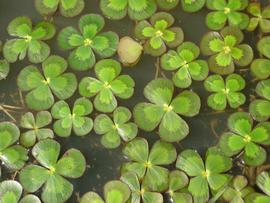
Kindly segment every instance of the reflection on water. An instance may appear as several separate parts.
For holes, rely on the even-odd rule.
[[[77,199],[75,193],[80,192],[81,196],[85,192],[92,190],[102,193],[102,187],[106,181],[119,178],[119,168],[121,164],[125,159],[122,155],[121,148],[114,150],[108,150],[103,148],[99,142],[99,136],[92,132],[84,138],[73,136],[67,139],[62,138],[58,139],[62,144],[62,151],[72,147],[76,148],[82,151],[87,160],[88,166],[84,176],[73,181],[75,192],[72,198],[69,202],[72,203]],[[208,147],[217,143],[218,136],[227,129],[226,122],[229,112],[217,113],[211,111],[206,105],[207,92],[203,89],[202,83],[197,82],[193,82],[191,89],[200,95],[202,102],[202,107],[201,114],[191,119],[187,118],[185,119],[188,123],[190,127],[190,133],[188,137],[180,143],[175,144],[179,153],[183,148],[190,148],[197,149],[200,153],[204,153]],[[146,84],[155,77],[155,58],[144,55],[136,66],[132,68],[124,68],[123,72],[132,76],[136,82],[136,88],[133,98],[124,102],[120,101],[119,104],[126,106],[132,109],[135,104],[144,100],[143,89]],[[3,41],[9,37],[5,29],[10,21],[15,17],[21,15],[26,15],[32,18],[35,23],[42,19],[40,15],[35,10],[33,0],[24,0],[18,4],[18,0],[0,0],[0,39]],[[171,12],[176,19],[175,24],[183,28],[186,41],[192,41],[198,44],[203,34],[208,31],[204,23],[205,16],[207,12],[206,9],[194,14],[184,13],[179,7]],[[21,105],[17,87],[15,82],[17,74],[25,66],[30,64],[26,60],[11,65],[11,72],[8,79],[0,82],[0,98],[2,103],[13,105]],[[114,21],[106,20],[106,24],[105,31],[110,30],[117,32],[120,37],[128,35],[132,37],[133,31],[134,23],[127,18],[120,21]],[[58,31],[64,27],[71,25],[77,27],[78,17],[68,19],[57,15],[54,19]],[[83,13],[100,13],[98,6],[98,0],[86,0],[86,7]],[[56,45],[56,37],[50,41],[51,54],[58,54],[66,57],[69,54],[60,50]],[[140,131],[138,136],[146,136],[150,144],[159,138],[155,133],[147,133]],[[79,79],[86,75],[92,75],[93,71],[76,73]],[[248,82],[246,89],[250,89],[246,95],[252,94],[252,82]],[[254,40],[255,34],[249,34],[246,39],[249,43]],[[9,117],[0,112],[0,120],[9,119]],[[72,103],[78,94],[68,100]],[[14,117],[18,118],[18,113],[13,113]],[[255,48],[255,43],[250,44]],[[248,74],[246,78],[251,78]],[[245,71],[241,72],[246,75]],[[242,108],[246,109],[247,105]]]

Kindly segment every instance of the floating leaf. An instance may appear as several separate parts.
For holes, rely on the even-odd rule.
[[[32,29],[32,23],[30,18],[26,17],[17,17],[10,22],[7,29],[10,35],[16,37],[16,38],[7,41],[4,45],[3,49],[3,53],[5,58],[8,62],[13,63],[18,60],[23,60],[27,54],[30,62],[35,63],[40,63],[44,61],[50,54],[50,47],[45,43],[43,41],[51,39],[55,34],[56,30],[53,24],[44,21],[39,23],[34,27]]]
[[[103,112],[112,112],[117,106],[117,101],[115,97],[116,96],[122,99],[126,99],[130,98],[133,94],[135,85],[133,80],[130,76],[126,75],[119,75],[121,71],[121,67],[120,63],[114,60],[110,59],[105,59],[98,62],[95,66],[95,71],[97,79],[90,77],[84,77],[81,81],[79,85],[79,91],[82,96],[87,97],[95,97],[94,101],[94,105],[97,110]]]
[[[72,193],[73,189],[73,185],[63,177],[70,178],[76,178],[80,177],[84,173],[86,165],[84,157],[81,152],[75,149],[69,149],[58,161],[60,150],[60,144],[53,140],[48,139],[39,141],[32,149],[32,154],[41,165],[42,166],[31,164],[22,169],[19,178],[21,183],[26,191],[30,192],[34,192],[44,186],[41,196],[42,200],[46,203],[53,203],[64,202],[68,200]]]
[[[206,1],[204,0],[181,0],[182,8],[184,11],[192,13],[195,12],[199,11],[204,6]]]
[[[59,56],[52,55],[42,63],[42,69],[43,75],[36,66],[31,65],[24,68],[19,74],[17,81],[19,88],[23,91],[28,92],[25,99],[27,104],[31,109],[38,110],[42,110],[49,109],[53,105],[54,101],[54,95],[60,99],[67,99],[73,95],[77,87],[77,81],[76,76],[72,73],[65,73],[67,66],[65,59]]]
[[[97,14],[88,14],[80,17],[79,23],[80,33],[75,28],[71,27],[66,27],[59,33],[58,38],[58,43],[60,47],[65,50],[72,50],[68,58],[68,62],[72,69],[76,70],[81,71],[87,70],[93,67],[96,61],[95,53],[102,58],[106,58],[110,57],[114,55],[117,49],[119,40],[117,34],[113,32],[107,32],[99,33],[102,29],[104,25],[104,20],[102,16]]]
[[[54,132],[59,136],[64,137],[68,137],[71,135],[71,131],[73,130],[76,136],[84,136],[86,135],[92,130],[93,126],[93,120],[87,116],[89,116],[93,110],[93,106],[90,100],[89,100],[85,98],[78,98],[74,103],[73,108],[74,109],[70,110],[69,106],[66,102],[62,100],[55,103],[52,108],[51,112],[54,119],[58,119],[54,122],[53,129],[54,127]]]

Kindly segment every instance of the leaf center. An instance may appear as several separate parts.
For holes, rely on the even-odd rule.
[[[206,171],[202,171],[202,177],[208,178],[210,175],[210,171],[208,170],[204,170]]]
[[[222,91],[226,94],[229,94],[230,90],[228,88],[224,88]]]
[[[148,162],[144,162],[146,163],[144,164],[146,168],[151,168],[152,167],[152,163],[150,161],[146,161]]]
[[[157,30],[155,33],[155,36],[158,37],[162,37],[163,36],[163,32],[161,30]]]
[[[224,46],[223,49],[225,54],[229,54],[231,52],[231,48],[228,46]]]
[[[244,139],[244,142],[248,143],[252,140],[251,139],[250,135],[245,135],[243,141]]]
[[[225,15],[226,14],[230,13],[231,9],[229,7],[225,7],[224,10]]]
[[[116,130],[119,129],[119,125],[118,124],[115,124],[112,126],[114,130],[115,128]]]
[[[50,80],[51,82],[50,78],[45,78],[47,79],[43,80],[43,83],[47,85],[50,84]]]
[[[26,42],[30,42],[32,40],[32,36],[28,35],[27,35],[24,37]]]
[[[111,85],[107,82],[104,83],[104,88],[108,89],[111,88]]]
[[[54,167],[50,167],[49,169],[49,173],[52,174],[54,174],[56,170],[55,169]]]
[[[173,107],[171,105],[165,104],[164,103],[163,108],[165,112],[169,112],[173,110]]]
[[[84,46],[90,46],[93,42],[91,39],[87,38],[84,40]]]

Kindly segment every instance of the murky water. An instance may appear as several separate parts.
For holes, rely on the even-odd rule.
[[[101,193],[103,185],[110,180],[119,178],[119,167],[125,160],[121,152],[121,148],[114,150],[108,150],[103,148],[99,142],[100,137],[93,132],[84,138],[73,136],[67,139],[57,139],[61,142],[63,152],[72,147],[76,148],[82,151],[87,160],[89,166],[83,177],[72,181],[75,189],[73,194],[77,192],[81,194],[91,190]],[[176,145],[178,152],[185,148],[190,148],[197,149],[200,153],[204,154],[208,147],[217,143],[218,136],[227,129],[226,124],[226,120],[231,111],[220,113],[213,112],[206,104],[207,93],[200,82],[193,82],[191,89],[197,93],[201,97],[202,107],[200,115],[193,118],[185,118],[190,127],[190,133],[186,139]],[[144,55],[136,66],[132,68],[124,68],[123,72],[132,76],[136,83],[135,93],[132,99],[124,101],[120,101],[119,105],[128,106],[131,110],[136,103],[146,100],[142,93],[145,85],[155,77],[155,65],[156,59],[152,57]],[[41,16],[35,11],[33,0],[0,0],[0,39],[4,41],[9,38],[6,29],[9,22],[18,15],[25,15],[31,17],[34,23],[42,20]],[[208,31],[204,23],[205,15],[208,13],[206,9],[196,13],[191,14],[185,13],[178,7],[171,12],[174,16],[176,20],[174,24],[183,28],[185,35],[185,41],[192,41],[199,45],[202,35]],[[16,78],[20,70],[31,63],[25,60],[11,65],[11,71],[7,80],[0,81],[0,98],[2,103],[13,105],[20,105],[19,101],[18,90],[16,84]],[[113,21],[106,19],[106,25],[105,30],[111,30],[117,32],[120,37],[128,35],[133,36],[134,23],[127,18],[120,21]],[[71,25],[76,27],[79,17],[71,18],[65,18],[57,15],[54,19],[58,31],[64,27]],[[98,4],[99,0],[86,0],[86,6],[83,13],[101,13]],[[64,52],[59,49],[56,44],[56,37],[48,43],[51,45],[51,54],[58,54],[65,57],[68,56],[68,52]],[[246,96],[253,93],[254,85],[250,80],[249,72],[244,71],[240,72],[247,78]],[[151,144],[160,137],[154,133],[147,133],[140,131],[138,136],[145,136]],[[246,40],[255,48],[254,39],[257,33],[251,33],[246,35]],[[92,70],[84,72],[76,73],[79,81],[82,76],[93,74]],[[1,112],[0,119],[5,120],[10,119]],[[76,196],[75,195],[67,202],[71,203],[76,202]],[[69,101],[73,104],[73,100],[79,95],[74,95]],[[13,116],[19,116],[19,113],[12,113]],[[248,103],[241,108],[247,109]]]

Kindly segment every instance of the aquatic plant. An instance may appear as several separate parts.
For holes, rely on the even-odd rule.
[[[249,186],[248,185],[248,181],[246,177],[241,175],[236,175],[225,190],[222,196],[222,197],[225,201],[230,203],[245,202],[244,200],[246,196],[253,192],[253,189]]]
[[[135,106],[133,111],[135,123],[139,126],[138,127],[146,131],[152,131],[159,126],[158,131],[160,136],[164,141],[173,142],[179,141],[185,138],[189,132],[189,128],[187,124],[178,114],[189,117],[192,117],[198,114],[200,109],[200,98],[196,93],[186,90],[180,93],[173,99],[174,89],[173,83],[169,80],[160,78],[150,81],[144,89],[144,96],[151,102],[149,103],[143,102],[139,103]]]
[[[149,191],[148,189],[143,187],[140,182],[138,176],[133,172],[128,172],[124,174],[123,174],[120,179],[129,186],[129,187],[131,191],[131,203],[137,203],[141,202],[146,203],[153,203],[151,202],[159,203],[163,203],[163,197],[161,193]]]
[[[77,81],[76,76],[72,73],[65,73],[67,67],[67,63],[65,59],[59,56],[51,55],[42,64],[42,69],[43,75],[40,71],[36,66],[30,65],[21,70],[18,76],[17,80],[17,84],[20,89],[25,92],[28,92],[25,97],[25,100],[28,107],[35,110],[42,110],[49,109],[53,105],[55,100],[54,95],[59,99],[67,99],[73,95],[77,88]]]
[[[124,107],[118,107],[114,110],[113,115],[113,120],[108,116],[105,114],[100,114],[95,118],[94,125],[94,129],[96,133],[102,135],[101,142],[102,145],[107,148],[117,148],[121,143],[121,139],[125,142],[127,142],[133,139],[137,136],[138,129],[136,124],[130,121],[132,115],[128,108]]]
[[[250,2],[247,9],[248,13],[252,15],[252,16],[250,19],[249,26],[248,24],[247,30],[252,32],[253,31],[258,27],[263,33],[269,33],[270,31],[270,16],[269,11],[270,13],[270,7],[268,6],[262,9],[261,6],[260,2]]]
[[[43,139],[52,138],[54,137],[54,133],[48,126],[52,121],[52,119],[51,114],[47,111],[41,111],[37,113],[35,117],[32,112],[28,112],[21,116],[20,125],[23,128],[28,130],[20,135],[20,144],[24,146],[25,147],[31,147],[38,141]]]
[[[89,69],[93,67],[96,62],[96,54],[101,58],[106,58],[110,57],[114,55],[117,49],[119,39],[117,34],[111,31],[100,33],[103,28],[105,24],[104,18],[100,15],[96,14],[88,14],[81,17],[79,21],[79,31],[73,27],[69,26],[61,30],[58,36],[58,44],[61,49],[66,50],[73,50],[69,55],[68,60],[70,67],[75,70],[81,71]]]
[[[207,101],[208,106],[215,110],[224,110],[227,106],[228,103],[231,108],[237,108],[245,103],[246,99],[245,95],[243,93],[239,92],[245,88],[245,81],[242,77],[241,75],[235,74],[231,74],[226,77],[225,80],[219,75],[215,74],[208,77],[204,82],[204,86],[206,90],[212,93],[208,98]]]
[[[189,178],[187,176],[184,172],[177,170],[173,170],[175,171],[171,171],[169,175],[169,187],[167,191],[167,192],[172,200],[176,203],[192,203],[192,196],[186,191],[183,189],[187,187],[189,182]]]
[[[207,14],[206,20],[206,24],[210,29],[215,30],[219,30],[223,28],[227,23],[227,21],[230,26],[236,26],[240,28],[240,29],[244,29],[248,26],[249,22],[249,16],[243,12],[242,12],[248,5],[248,0],[237,0],[239,1],[231,0],[207,0],[206,5],[208,9],[212,10],[211,12]]]
[[[10,66],[8,62],[4,59],[0,60],[0,80],[6,79],[6,78],[8,75],[10,70]]]
[[[35,192],[43,187],[41,197],[42,201],[46,203],[55,203],[64,202],[69,199],[72,193],[73,189],[73,185],[67,180],[64,178],[77,178],[83,175],[86,167],[85,159],[81,152],[77,150],[72,148],[65,152],[63,156],[58,160],[60,152],[60,144],[52,139],[45,140],[41,140],[33,147],[32,152],[33,157],[35,158],[40,165],[34,164],[30,164],[25,167],[21,171],[19,175],[19,179],[24,189],[28,192]]]
[[[256,99],[250,103],[249,107],[249,111],[255,120],[260,121],[265,121],[269,119],[270,115],[270,79],[266,80],[263,80],[258,83],[255,90],[256,92],[261,98]]]
[[[130,196],[130,190],[128,186],[124,183],[120,181],[116,180],[113,181],[110,181],[105,184],[103,191],[105,202],[97,193],[93,192],[89,192],[83,195],[84,196],[80,199],[80,203],[91,203],[89,202],[96,203],[126,203]]]
[[[226,27],[221,30],[220,33],[212,31],[204,35],[201,41],[200,47],[203,54],[210,57],[208,61],[209,65],[209,69],[213,72],[219,74],[227,74],[234,73],[235,65],[242,66],[240,67],[249,65],[252,61],[253,57],[253,50],[249,45],[240,43],[243,41],[243,34],[241,30],[235,27],[231,27]]]
[[[53,125],[54,132],[59,136],[64,137],[68,137],[72,134],[71,133],[73,129],[74,134],[78,136],[84,136],[86,135],[92,130],[93,126],[93,120],[87,116],[89,116],[93,110],[93,106],[90,100],[89,100],[85,98],[78,98],[74,103],[72,110],[70,108],[68,104],[68,103],[63,100],[61,100],[55,103],[52,108],[51,111],[53,118],[56,120]]]
[[[174,83],[174,85],[178,87],[183,88],[189,87],[192,83],[192,80],[199,81],[200,81],[204,80],[207,76],[209,71],[207,62],[205,60],[201,60],[197,59],[200,54],[200,50],[198,46],[191,42],[184,42],[178,47],[176,51],[172,50],[170,50],[161,57],[161,66],[164,70],[168,70],[171,71],[178,70],[174,74],[172,79]]]
[[[159,7],[160,8],[163,10],[168,10],[166,11],[173,9],[179,4],[179,0],[156,0],[157,4]]]
[[[228,183],[230,179],[230,175],[225,173],[230,170],[232,166],[232,162],[231,159],[225,156],[216,148],[209,148],[206,154],[205,164],[199,154],[194,150],[185,150],[179,154],[176,164],[176,168],[183,170],[187,175],[191,177],[188,187],[188,191],[193,195],[193,199],[195,203],[200,202],[204,202],[208,200],[210,195],[210,189],[216,191]]]
[[[52,23],[44,21],[37,23],[33,28],[32,21],[29,17],[23,16],[19,16],[21,17],[17,17],[10,22],[7,28],[8,34],[16,38],[9,40],[4,44],[3,49],[3,54],[5,58],[8,62],[13,63],[18,60],[23,60],[27,54],[28,60],[32,63],[39,63],[44,61],[50,54],[50,47],[44,42],[54,37],[56,31],[55,27]]]
[[[95,66],[95,72],[97,79],[92,77],[84,77],[81,81],[79,85],[79,91],[82,96],[87,97],[94,97],[94,106],[98,111],[103,112],[112,112],[117,106],[117,101],[115,97],[116,96],[122,99],[127,99],[131,97],[134,92],[134,88],[135,84],[132,78],[128,75],[120,75],[122,69],[120,63],[115,60],[111,59],[105,59],[99,61]]]
[[[48,16],[49,15],[53,15],[59,8],[60,14],[66,17],[72,17],[76,16],[80,14],[84,8],[85,5],[84,0],[35,0],[35,6],[38,12],[42,15]]]
[[[3,165],[12,170],[18,170],[22,168],[25,164],[26,161],[28,160],[27,151],[25,148],[20,145],[16,144],[20,136],[20,132],[17,126],[14,124],[10,122],[1,122],[0,125],[0,156],[1,154],[0,159]]]
[[[0,197],[1,203],[41,203],[41,202],[37,196],[30,194],[28,194],[22,197],[23,189],[20,183],[16,181],[12,180],[5,180],[0,183]]]
[[[171,48],[177,47],[180,43],[181,44],[184,38],[184,34],[181,28],[179,27],[171,27],[174,23],[174,18],[171,14],[163,12],[159,12],[152,15],[149,21],[144,20],[139,22],[136,26],[135,29],[135,35],[138,39],[146,41],[144,45],[144,52],[153,56],[159,56],[166,52],[167,46]]]
[[[206,0],[181,0],[182,9],[187,12],[191,13],[196,12],[203,8],[203,7],[205,4]]]
[[[139,1],[135,0],[120,0],[122,1],[116,0],[100,0],[100,8],[103,14],[109,18],[114,20],[118,20],[124,18],[127,14],[128,12],[129,17],[134,20],[141,20],[146,19],[153,15],[156,11],[157,10],[157,6],[155,0],[143,0]]]
[[[161,166],[170,164],[174,162],[176,158],[176,151],[173,145],[169,143],[160,140],[155,142],[150,151],[149,150],[148,142],[143,138],[136,138],[131,141],[125,146],[123,150],[123,154],[127,156],[130,160],[130,162],[124,163],[121,168],[121,174],[124,174],[128,172],[134,172],[142,182],[142,188],[146,188],[151,191],[160,192],[167,189],[169,183],[168,180],[169,170]]]
[[[259,123],[253,128],[253,119],[249,114],[245,112],[236,112],[231,115],[228,119],[228,126],[231,132],[227,132],[222,135],[219,142],[219,145],[221,149],[226,155],[231,156],[240,154],[242,151],[242,158],[247,165],[257,166],[263,163],[266,159],[266,152],[262,145],[270,145],[270,122],[263,122]]]

